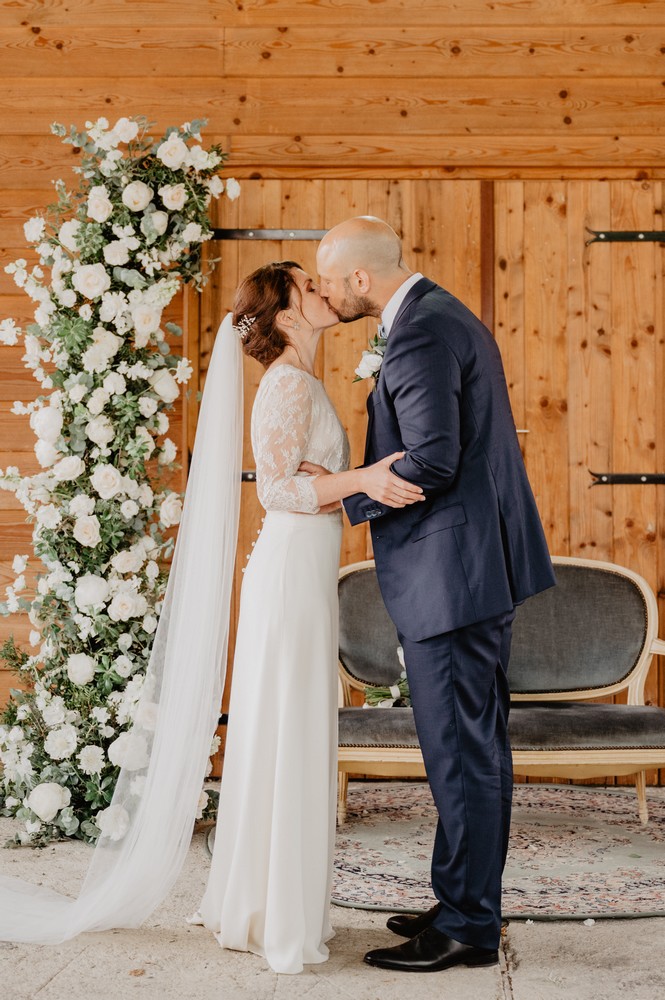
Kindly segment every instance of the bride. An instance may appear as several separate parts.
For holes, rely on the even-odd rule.
[[[214,855],[205,895],[192,921],[206,925],[223,947],[262,954],[275,972],[298,973],[304,964],[325,961],[330,936],[329,905],[335,813],[337,686],[337,579],[341,533],[340,500],[359,491],[396,509],[422,499],[421,490],[390,473],[395,454],[368,468],[348,471],[348,441],[330,400],[312,371],[321,333],[339,320],[297,263],[287,261],[258,268],[238,288],[233,317],[227,316],[218,333],[205,386],[178,539],[146,678],[110,810],[113,822],[106,824],[77,899],[9,877],[0,877],[0,940],[56,943],[88,930],[139,926],[170,890],[186,857],[224,683],[229,610],[237,536],[242,450],[242,370],[240,346],[266,368],[253,408],[251,428],[259,499],[267,513],[244,575]]]

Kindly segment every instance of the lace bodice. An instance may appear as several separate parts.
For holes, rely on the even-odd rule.
[[[319,509],[313,478],[297,471],[301,462],[308,461],[322,466],[334,473],[348,469],[349,447],[347,436],[330,399],[320,381],[302,370],[283,363],[269,370],[261,381],[252,411],[251,430],[252,445],[256,464],[258,498],[265,510],[282,510],[315,514]]]

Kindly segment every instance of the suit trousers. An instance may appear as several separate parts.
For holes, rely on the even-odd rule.
[[[433,926],[461,943],[489,949],[498,948],[501,928],[501,882],[508,846],[513,785],[511,752],[508,734],[510,695],[507,675],[514,610],[416,643],[401,636],[417,732],[430,786],[439,816],[432,857],[432,887],[441,907]]]

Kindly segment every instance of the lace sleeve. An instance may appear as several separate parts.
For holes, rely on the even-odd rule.
[[[312,477],[297,474],[298,467],[305,457],[305,452],[309,439],[312,416],[312,398],[307,378],[296,369],[284,367],[273,374],[257,401],[253,415],[253,443],[256,466],[258,499],[265,510],[281,510],[316,514],[320,508]]]

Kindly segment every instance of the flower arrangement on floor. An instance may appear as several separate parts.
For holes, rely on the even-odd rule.
[[[26,691],[13,690],[0,727],[0,814],[23,820],[15,843],[41,845],[64,835],[96,842],[110,802],[144,678],[167,577],[159,564],[172,553],[173,542],[164,532],[180,522],[182,495],[164,486],[164,473],[174,469],[177,447],[168,436],[168,412],[193,371],[187,358],[170,353],[161,315],[185,281],[200,287],[207,280],[201,266],[201,244],[211,237],[208,210],[211,198],[239,196],[239,184],[217,176],[225,157],[218,146],[203,149],[198,121],[171,128],[155,142],[145,118],[122,118],[111,128],[105,119],[87,123],[85,132],[53,125],[53,133],[82,150],[78,191],[69,193],[63,181],[56,181],[57,204],[25,224],[25,238],[37,248],[39,266],[19,259],[5,269],[36,304],[35,321],[23,333],[12,319],[0,321],[0,342],[14,346],[24,336],[24,362],[45,391],[34,402],[15,402],[12,413],[29,415],[41,472],[25,477],[13,466],[0,473],[0,487],[14,491],[34,525],[33,546],[38,568],[36,591],[29,596],[25,574],[30,557],[18,554],[12,563],[15,576],[0,613],[29,612],[31,656],[10,638],[0,651],[6,665],[18,674]],[[171,336],[183,333],[174,323],[164,325]],[[151,481],[146,463],[156,461],[157,472]]]

